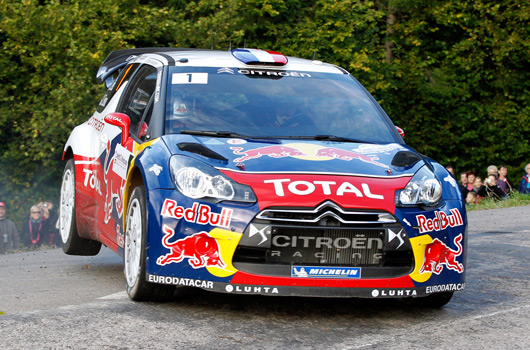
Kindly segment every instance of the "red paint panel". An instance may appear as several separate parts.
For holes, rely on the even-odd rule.
[[[234,276],[230,283],[235,284],[257,285],[278,286],[289,286],[312,287],[339,287],[343,288],[347,287],[354,288],[413,288],[414,284],[412,280],[409,276],[405,276],[397,278],[387,279],[326,279],[304,278],[274,277],[251,274],[239,271]]]
[[[395,210],[394,197],[396,189],[403,189],[412,177],[388,178],[372,178],[357,176],[300,174],[253,174],[234,172],[225,169],[223,173],[238,182],[251,186],[257,197],[261,209],[273,206],[315,206],[326,200],[331,200],[345,208],[354,208],[377,209],[385,210],[393,214]]]

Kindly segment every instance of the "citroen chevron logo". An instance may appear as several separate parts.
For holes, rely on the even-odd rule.
[[[262,229],[258,229],[257,227],[252,224],[250,226],[249,237],[251,237],[255,235],[255,234],[259,234],[260,235],[262,239],[260,243],[257,244],[260,245],[265,242],[267,241],[267,235],[270,235],[270,227],[268,226],[263,227]]]
[[[404,241],[401,236],[403,229],[402,229],[397,233],[396,233],[390,229],[388,229],[388,242],[394,241],[393,240],[397,237],[400,243],[397,248],[402,247],[400,246],[404,244]]]
[[[225,73],[234,74],[234,71],[231,69],[227,67],[223,68],[218,69],[217,73],[219,74],[221,73]]]

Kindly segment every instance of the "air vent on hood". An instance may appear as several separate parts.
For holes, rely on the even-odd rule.
[[[198,154],[205,157],[217,160],[226,161],[224,162],[228,161],[228,159],[206,147],[204,145],[197,143],[188,143],[184,142],[177,145],[180,150],[192,153]]]
[[[409,151],[400,151],[395,154],[391,164],[394,166],[401,167],[409,167],[413,165],[421,159],[417,154]]]

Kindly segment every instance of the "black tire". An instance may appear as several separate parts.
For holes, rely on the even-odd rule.
[[[409,307],[426,308],[440,308],[446,305],[451,299],[453,295],[453,292],[443,292],[439,293],[435,293],[425,297],[412,298],[408,298],[402,299],[403,303]]]
[[[59,229],[59,233],[61,237],[63,252],[69,255],[93,256],[98,254],[101,248],[101,243],[93,240],[82,238],[78,235],[76,217],[76,189],[75,166],[74,161],[71,157],[67,162],[63,174],[60,198]]]
[[[175,286],[151,283],[146,280],[146,258],[147,222],[148,220],[146,208],[146,194],[143,186],[137,186],[133,191],[128,204],[127,211],[125,233],[124,260],[124,270],[126,281],[126,289],[129,296],[132,300],[139,301],[167,301],[172,297],[175,291]]]

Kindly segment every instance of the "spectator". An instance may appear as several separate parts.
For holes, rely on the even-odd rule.
[[[477,198],[477,193],[473,191],[469,191],[467,194],[466,199],[466,203],[469,204],[478,204],[480,201],[478,197]]]
[[[454,177],[454,169],[453,165],[447,165],[446,168],[447,171],[450,172]]]
[[[480,177],[476,177],[474,182],[473,191],[474,192],[477,194],[477,200],[479,203],[482,199],[487,197],[487,192],[485,187]]]
[[[0,255],[10,250],[14,250],[19,249],[20,245],[20,239],[14,223],[10,220],[6,218],[6,206],[4,202],[0,202]]]
[[[530,164],[527,164],[525,167],[526,174],[523,176],[521,181],[518,187],[518,192],[525,194],[530,194]]]
[[[475,172],[471,171],[467,171],[469,172],[466,172],[467,178],[467,183],[466,188],[469,190],[467,191],[472,191],[476,175]]]
[[[54,209],[54,205],[50,200],[46,200],[46,201],[39,204],[43,214],[42,215],[43,229],[46,234],[48,238],[48,242],[47,242],[50,246],[54,245],[59,246],[61,245],[61,239],[59,235],[58,230],[56,226],[57,224],[58,216]]]
[[[484,197],[485,191],[485,189],[481,177],[476,176],[474,181],[472,190],[477,193],[478,196],[483,197]]]
[[[491,174],[495,175],[497,178],[498,174],[498,170],[496,166],[495,165],[491,165],[487,167],[487,175],[489,176]]]
[[[497,184],[497,176],[492,173],[493,174],[489,174],[487,179],[486,180],[485,188],[486,192],[486,197],[490,198],[494,200],[501,200],[505,198],[507,196]]]
[[[502,189],[504,193],[509,194],[514,191],[514,186],[512,182],[507,178],[507,174],[508,170],[506,165],[501,165],[499,168],[499,176],[497,180],[497,185]]]
[[[36,205],[31,207],[30,212],[30,216],[23,222],[21,231],[22,239],[26,247],[33,248],[39,247],[43,244],[47,243],[47,239],[46,234],[41,217],[42,217],[42,209]]]
[[[460,182],[459,187],[463,197],[466,198],[469,191],[467,188],[467,174],[466,172],[462,172],[461,174],[460,172]]]
[[[460,172],[460,183],[461,185],[466,186],[467,184],[467,174],[466,172],[462,172],[461,174]]]

